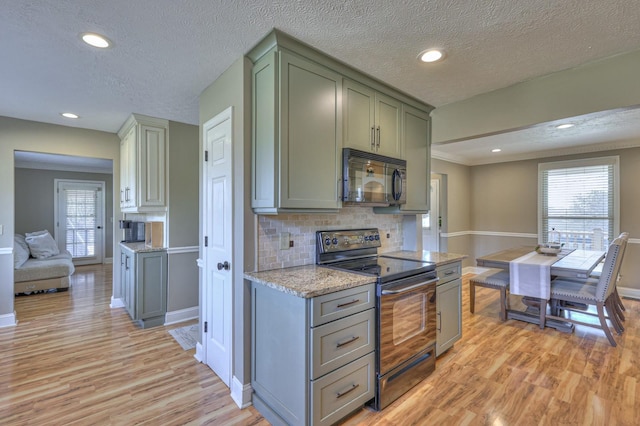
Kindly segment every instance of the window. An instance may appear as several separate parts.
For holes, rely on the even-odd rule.
[[[607,245],[619,232],[619,156],[538,164],[539,190],[539,224],[538,229],[540,242],[548,242],[551,230],[558,231],[560,242],[565,243],[565,247],[583,249],[605,249]]]

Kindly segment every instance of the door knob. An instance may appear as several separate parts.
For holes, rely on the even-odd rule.
[[[220,263],[220,261],[217,265],[217,269],[220,270],[225,269],[223,270],[228,270],[230,269],[230,265],[228,261],[223,262],[225,263]]]
[[[102,229],[102,226],[97,226],[97,229]]]

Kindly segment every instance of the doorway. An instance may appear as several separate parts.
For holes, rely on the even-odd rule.
[[[439,252],[440,250],[440,227],[441,223],[440,204],[440,179],[431,179],[430,184],[430,210],[428,214],[423,215],[422,221],[423,237],[423,250]]]

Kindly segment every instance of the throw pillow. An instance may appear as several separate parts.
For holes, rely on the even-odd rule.
[[[48,231],[44,233],[27,233],[25,239],[29,247],[32,256],[37,259],[41,259],[60,254],[57,244]]]
[[[19,234],[14,234],[14,243],[13,247],[14,249],[14,269],[17,269],[23,265],[28,259],[30,255],[29,248],[25,240],[25,237]]]

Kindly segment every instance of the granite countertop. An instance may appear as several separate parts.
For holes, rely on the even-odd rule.
[[[145,242],[132,242],[128,243],[124,242],[120,242],[120,245],[127,249],[136,253],[141,253],[161,251],[165,251],[167,249],[163,247],[150,247],[146,246]]]
[[[306,265],[302,266],[256,272],[245,272],[244,277],[249,280],[262,284],[277,290],[303,298],[309,298],[367,284],[376,282],[376,277],[363,275],[329,268],[315,265]]]
[[[386,256],[414,260],[430,262],[434,262],[437,267],[462,260],[468,257],[468,255],[463,254],[439,252],[427,251],[408,251],[404,250],[402,251],[397,251],[386,253],[381,253],[380,256]]]

